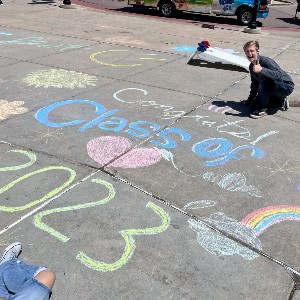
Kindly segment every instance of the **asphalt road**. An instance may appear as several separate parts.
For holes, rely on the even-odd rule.
[[[296,20],[292,19],[295,15],[296,9],[296,0],[292,0],[287,2],[280,1],[275,1],[273,5],[270,5],[270,12],[268,18],[264,19],[258,19],[258,24],[264,27],[285,30],[290,29],[294,31],[298,29],[300,35],[300,19]],[[158,11],[154,9],[149,9],[141,7],[139,8],[133,7],[127,4],[127,1],[109,0],[86,0],[84,1],[76,0],[76,4],[80,4],[85,5],[94,4],[93,7],[103,9],[116,10],[122,12],[142,15],[161,18]],[[213,25],[234,26],[242,27],[237,21],[236,17],[229,17],[209,15],[204,15],[189,13],[183,13],[171,19],[179,20],[177,21],[208,23]],[[300,13],[298,13],[298,14],[300,18]]]

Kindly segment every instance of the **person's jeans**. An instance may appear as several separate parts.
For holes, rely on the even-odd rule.
[[[47,267],[35,266],[27,264],[19,259],[12,259],[7,261],[0,265],[0,294],[4,296],[10,300],[48,300],[50,296],[51,290],[40,282],[36,280],[35,276],[41,271],[47,269]]]
[[[9,300],[48,300],[50,296],[51,290],[47,287],[34,278],[32,278],[26,282],[20,291],[16,294],[10,297]]]
[[[286,97],[292,93],[294,88],[294,84],[289,82],[279,81],[274,81],[262,80],[259,84],[258,89],[258,93],[256,97],[251,104],[251,110],[252,112],[257,110],[262,111],[260,110],[265,110],[268,108],[278,108],[282,102],[282,99]]]

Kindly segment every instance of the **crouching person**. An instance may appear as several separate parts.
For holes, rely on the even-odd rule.
[[[287,110],[289,106],[287,97],[293,92],[294,84],[290,76],[284,71],[280,67],[273,59],[259,54],[259,43],[256,41],[248,41],[243,48],[247,59],[251,62],[249,67],[251,78],[251,84],[249,97],[244,103],[249,106],[251,110],[250,117],[255,118],[259,118],[267,115],[267,109],[276,109]]]
[[[22,248],[20,243],[17,242],[10,245],[5,249],[0,262],[0,300],[48,300],[50,296],[52,288],[55,282],[55,273],[46,267],[35,266],[27,264],[18,258]]]

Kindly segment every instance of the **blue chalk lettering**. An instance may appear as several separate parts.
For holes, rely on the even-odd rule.
[[[128,126],[133,129],[126,129],[128,130],[124,131],[126,132],[132,136],[135,137],[139,138],[143,138],[148,137],[151,133],[150,131],[144,128],[142,128],[138,125],[150,125],[150,127],[152,130],[154,132],[160,129],[160,125],[156,123],[144,121],[136,121],[138,122],[133,122],[129,124],[130,125]],[[143,134],[138,134],[136,131],[141,132]]]
[[[243,156],[241,157],[234,155],[238,152],[243,149],[252,149],[252,151],[251,156],[255,158],[260,159],[264,157],[264,151],[259,148],[255,146],[246,145],[242,145],[242,146],[237,147],[231,151],[223,157],[213,161],[208,161],[203,164],[206,166],[213,166],[222,165],[226,163],[230,160],[233,159],[240,160],[245,157]]]
[[[86,124],[78,129],[78,131],[82,132],[88,129],[97,125],[102,121],[109,116],[113,115],[114,114],[120,110],[115,109],[110,111],[109,111],[99,116]]]
[[[164,143],[160,142],[157,140],[151,140],[151,142],[155,144],[157,146],[164,148],[175,148],[177,145],[177,143],[172,139],[166,136],[169,135],[167,134],[174,133],[180,135],[182,141],[186,141],[190,140],[191,136],[186,132],[180,129],[176,128],[168,128],[161,131],[161,132],[156,135],[164,140]]]
[[[84,122],[84,120],[75,120],[70,122],[58,123],[53,122],[49,121],[49,113],[51,112],[55,109],[62,106],[77,103],[86,103],[92,105],[96,106],[96,110],[95,111],[97,115],[107,110],[106,109],[106,108],[100,104],[96,102],[89,100],[71,99],[73,100],[66,100],[54,103],[39,110],[37,112],[35,116],[36,120],[45,125],[51,127],[63,127],[76,125],[80,124]]]
[[[113,131],[117,132],[122,130],[126,127],[128,122],[127,119],[123,118],[113,117],[108,121],[104,122],[102,122],[97,126],[101,129],[109,131]],[[117,126],[112,126],[112,125],[116,125]]]
[[[226,154],[231,150],[233,146],[231,142],[227,139],[221,138],[209,138],[211,139],[207,139],[195,144],[192,148],[192,151],[199,155],[199,156],[204,157],[210,158],[213,157],[218,157]],[[214,149],[209,149],[212,148]]]

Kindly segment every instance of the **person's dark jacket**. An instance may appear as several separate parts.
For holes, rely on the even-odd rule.
[[[253,63],[250,63],[249,68],[251,79],[250,93],[248,99],[247,98],[247,103],[251,103],[257,95],[259,82],[263,80],[273,81],[273,82],[277,81],[281,81],[288,82],[292,84],[293,84],[292,78],[284,71],[280,68],[280,67],[273,59],[263,56],[259,56],[259,64],[261,65],[262,69],[261,73],[254,73],[253,70]]]

